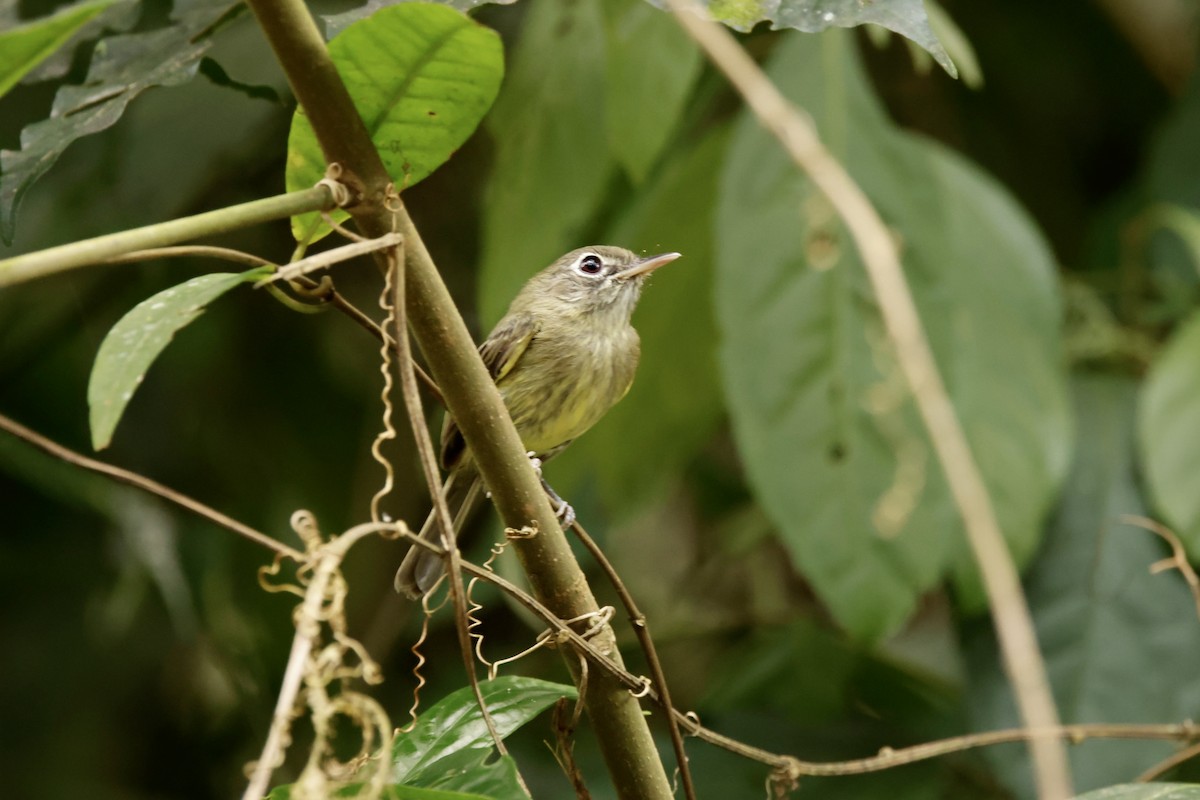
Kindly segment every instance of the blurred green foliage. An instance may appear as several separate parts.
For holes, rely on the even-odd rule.
[[[442,167],[405,193],[406,202],[471,325],[482,335],[524,279],[566,249],[593,241],[686,254],[649,285],[634,321],[643,337],[642,371],[627,399],[546,470],[605,548],[651,619],[677,702],[723,733],[808,760],[852,758],[941,736],[1014,724],[1015,713],[942,477],[899,386],[857,257],[839,224],[666,17],[640,0],[529,0],[472,12],[504,41],[508,73],[483,127]],[[1200,76],[1150,70],[1157,58],[1089,2],[944,3],[976,51],[986,82],[977,90],[913,68],[902,45],[874,46],[862,34],[754,31],[743,37],[869,192],[897,236],[931,339],[1018,556],[1064,720],[1174,722],[1200,715],[1194,668],[1200,621],[1178,574],[1147,574],[1166,547],[1119,516],[1159,512],[1197,550],[1200,339],[1193,316],[1200,281],[1191,249],[1147,215],[1167,202],[1192,220],[1200,203]],[[0,435],[0,772],[11,797],[227,797],[242,790],[242,767],[261,747],[291,638],[291,598],[262,592],[254,578],[265,552],[132,490],[77,471]],[[262,293],[233,291],[178,335],[139,387],[105,458],[159,480],[290,543],[289,514],[308,507],[329,532],[360,522],[383,475],[367,453],[380,416],[377,344],[342,317],[294,314]],[[112,26],[135,36],[99,49],[93,32],[0,99],[0,149],[17,150],[22,129],[41,123],[90,72],[140,42],[175,55],[161,82],[132,73],[133,87],[84,138],[58,141],[57,162],[34,185],[17,155],[2,160],[24,195],[10,255],[282,192],[291,107],[245,87],[288,89],[250,15],[227,17],[216,2],[155,0]],[[86,379],[105,332],[142,299],[223,265],[192,258],[78,271],[0,291],[0,411],[80,451],[88,450]],[[355,549],[347,563],[349,628],[382,663],[388,681],[373,691],[400,725],[408,708],[418,612],[390,591],[400,546],[374,540]],[[1011,746],[865,776],[806,780],[808,798],[1027,798],[1023,748]],[[1162,744],[1103,742],[1076,747],[1072,761],[1081,792],[1129,780],[1170,751]],[[761,797],[764,769],[703,744],[688,743],[702,797]],[[570,787],[542,744],[551,732],[536,721],[509,740],[534,796],[567,796]],[[425,646],[430,699],[464,685],[455,637],[442,615]],[[406,434],[387,448],[398,474],[388,513],[412,521],[428,504]],[[486,590],[487,653],[520,651],[535,631]],[[282,262],[294,245],[284,221],[219,241]],[[366,261],[336,270],[337,287],[363,308],[374,308],[380,286]],[[590,734],[581,730],[577,752],[597,797],[610,797]],[[507,670],[563,682],[558,655],[538,652]],[[293,779],[308,735],[302,726],[280,782]],[[186,49],[170,36],[221,23]],[[50,0],[21,5],[23,21],[54,11]],[[202,56],[221,66],[190,81]],[[632,638],[624,642],[632,668],[642,669]],[[344,13],[354,4],[328,2],[314,10]]]

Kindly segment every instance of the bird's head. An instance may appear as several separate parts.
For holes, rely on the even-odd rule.
[[[645,279],[658,268],[680,257],[679,253],[666,253],[642,258],[630,250],[614,246],[597,245],[577,249],[565,254],[531,280],[522,294],[533,292],[537,299],[554,303],[563,313],[578,314],[615,313],[628,319],[636,305]]]

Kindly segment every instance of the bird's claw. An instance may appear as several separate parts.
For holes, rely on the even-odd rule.
[[[572,526],[576,519],[576,513],[571,505],[566,501],[559,498],[559,502],[555,508],[555,516],[559,519],[560,523],[563,528],[568,528]]]

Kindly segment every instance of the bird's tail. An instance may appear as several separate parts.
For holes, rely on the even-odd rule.
[[[443,561],[441,557],[416,545],[412,545],[397,572],[395,579],[395,590],[411,599],[418,599],[430,590],[443,571]],[[449,475],[442,489],[448,507],[454,515],[452,521],[452,532],[455,539],[480,497],[481,481],[474,469],[468,475],[459,469]],[[431,511],[418,535],[423,539],[438,542],[439,536],[435,511]]]

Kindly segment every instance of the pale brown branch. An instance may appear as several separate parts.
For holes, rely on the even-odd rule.
[[[678,21],[726,76],[757,118],[777,139],[792,160],[826,196],[851,233],[862,258],[901,370],[905,377],[964,524],[976,564],[982,576],[1001,647],[1005,671],[1013,687],[1020,713],[1029,730],[1057,730],[1059,718],[1018,573],[1001,531],[990,496],[936,364],[889,231],[860,187],[822,144],[809,117],[787,100],[727,30],[701,16],[697,5],[689,0],[666,0]],[[1073,795],[1065,748],[1057,738],[1033,739],[1030,744],[1036,782],[1041,800],[1065,800]]]

